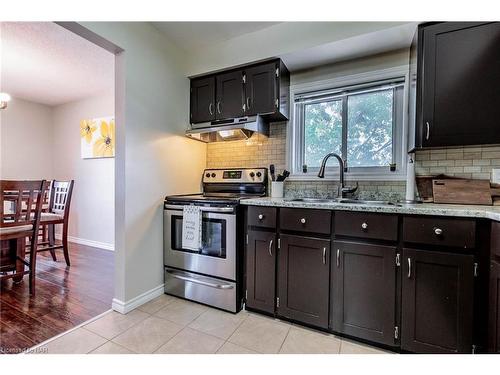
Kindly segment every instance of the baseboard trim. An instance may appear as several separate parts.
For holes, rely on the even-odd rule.
[[[113,298],[112,305],[112,309],[120,313],[125,314],[144,304],[157,297],[161,296],[164,292],[164,283],[154,288],[141,294],[140,295],[129,300],[125,302],[115,298]]]
[[[90,240],[71,236],[68,236],[68,241],[71,242],[75,243],[92,247],[100,248],[101,249],[110,251],[114,251],[114,244]],[[61,234],[57,233],[56,232],[55,238],[59,240],[61,240],[62,239]]]

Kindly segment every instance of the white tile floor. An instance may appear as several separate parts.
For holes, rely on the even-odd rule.
[[[113,311],[96,320],[47,343],[45,353],[52,354],[66,353],[83,354],[87,353],[94,354],[168,353],[213,354],[255,354],[259,353],[310,354],[364,354],[389,353],[376,348],[346,340],[333,335],[305,328],[268,317],[244,311],[235,315],[166,295],[162,295],[124,316]]]

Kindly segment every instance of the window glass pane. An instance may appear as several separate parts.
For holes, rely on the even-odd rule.
[[[324,156],[328,153],[335,152],[340,154],[342,141],[342,104],[341,100],[332,101],[310,104],[306,104],[304,108],[304,129],[305,155],[304,162],[309,167],[319,167]]]
[[[348,97],[348,121],[347,152],[348,166],[353,167],[388,166],[392,161],[393,123],[393,89],[386,90],[368,93],[352,95]]]

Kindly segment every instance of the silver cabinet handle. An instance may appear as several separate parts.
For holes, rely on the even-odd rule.
[[[434,228],[434,231],[435,235],[439,235],[438,236],[442,234],[443,232],[444,231],[440,228]]]
[[[301,218],[300,221],[303,225],[304,224],[306,223],[306,219],[305,218]]]
[[[268,247],[269,255],[272,256],[273,256],[272,251],[273,240],[271,239],[269,243],[269,249]]]
[[[221,102],[219,100],[217,103],[217,111],[220,115],[221,113],[221,105],[220,107]]]
[[[407,277],[410,278],[411,278],[411,258],[408,258],[408,272]]]
[[[340,265],[340,249],[337,249],[336,256],[336,264],[338,268]]]
[[[323,250],[322,256],[323,264],[326,264],[326,247],[324,247]]]
[[[364,222],[361,224],[361,228],[364,230],[366,230],[368,228],[368,224],[365,222]]]
[[[259,214],[258,217],[259,220],[263,220],[264,216],[263,214]]]
[[[209,106],[209,111],[210,115],[211,115],[215,114],[213,112],[213,103],[210,103]]]
[[[429,122],[426,122],[426,140],[429,140],[430,134],[430,126]]]
[[[250,110],[250,97],[247,97],[246,100],[246,106],[247,110]]]

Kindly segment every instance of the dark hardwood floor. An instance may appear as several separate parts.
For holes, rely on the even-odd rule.
[[[16,285],[11,280],[3,280],[0,285],[0,353],[16,353],[44,341],[110,309],[113,293],[114,253],[96,248],[70,243],[71,267],[66,267],[62,251],[56,251],[57,257],[57,262],[52,261],[49,253],[39,253],[37,259],[36,282],[36,297],[30,297],[28,289],[29,285],[27,275],[21,283]]]

